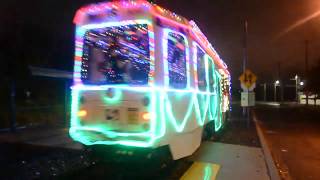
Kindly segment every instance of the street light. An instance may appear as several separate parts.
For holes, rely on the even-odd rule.
[[[276,103],[277,99],[277,91],[276,87],[279,86],[280,86],[280,81],[278,80],[276,80],[274,84],[274,100]]]
[[[302,80],[300,83],[300,86],[303,86],[304,84],[304,82]]]
[[[295,75],[295,83],[296,97],[296,98],[297,103],[299,101],[298,94],[298,83],[299,79],[298,75]]]
[[[294,79],[290,79],[293,80],[295,80],[295,84],[296,94],[296,101],[299,102],[299,95],[298,97],[299,92],[298,94],[299,89],[300,89],[302,88],[298,86],[304,86],[304,82],[302,81],[301,80],[299,76],[297,75],[296,74]]]

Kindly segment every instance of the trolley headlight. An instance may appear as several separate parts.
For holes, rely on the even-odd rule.
[[[83,117],[87,116],[87,111],[85,110],[80,110],[80,112],[79,110],[77,114],[78,116],[79,117]]]
[[[143,112],[142,115],[142,119],[145,121],[149,121],[151,118],[151,114],[148,112]]]

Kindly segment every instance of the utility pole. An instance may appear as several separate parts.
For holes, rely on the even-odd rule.
[[[277,100],[277,85],[278,84],[274,83],[274,102],[278,101]]]
[[[12,78],[10,82],[9,81],[10,85],[10,92],[9,90],[10,94],[10,128],[11,132],[16,132],[16,87],[15,80]]]
[[[299,102],[298,93],[298,89],[299,81],[298,77],[299,79],[298,75],[295,75],[295,96],[296,94],[295,98],[297,102]]]
[[[244,73],[247,67],[246,68],[248,59],[247,43],[248,25],[247,20],[245,20],[244,29],[244,37],[243,52],[244,55],[243,60],[243,73]]]
[[[278,77],[280,84],[279,82],[280,97],[280,102],[284,101],[283,100],[284,83],[282,82],[281,73],[281,64],[279,60],[278,65]]]
[[[17,126],[16,119],[17,114],[16,101],[16,90],[17,84],[18,74],[15,70],[16,66],[16,63],[21,56],[18,54],[13,54],[9,56],[11,57],[9,58],[13,58],[8,60],[9,78],[9,103],[10,113],[9,117],[10,121],[10,131],[14,133],[15,131],[16,133],[16,124]],[[14,44],[14,48],[19,49],[21,49],[22,45],[21,41],[22,37],[20,32],[21,28],[21,24],[20,21],[16,21],[14,24],[15,28],[15,35],[14,39],[16,43]],[[14,11],[14,15],[16,15],[18,11]]]
[[[248,25],[247,20],[245,20],[244,25],[244,32],[243,47],[243,73],[245,73],[247,66],[248,53],[247,50],[247,41]],[[247,107],[243,107],[243,116],[245,116],[248,111],[249,111]],[[248,93],[248,90],[246,90],[246,93]]]
[[[263,86],[264,94],[263,98],[266,103],[266,87],[267,89],[266,85],[268,84],[264,83]]]
[[[307,77],[308,71],[309,61],[308,63],[309,59],[308,61],[308,56],[309,42],[307,39],[305,42],[305,72]]]
[[[307,80],[308,72],[308,50],[309,42],[307,39],[305,42],[305,77]],[[308,105],[309,93],[308,89],[306,89],[306,105]],[[308,79],[306,82],[308,83]]]

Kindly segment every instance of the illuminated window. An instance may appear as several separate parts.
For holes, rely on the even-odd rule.
[[[206,76],[205,59],[205,53],[202,49],[197,46],[197,70],[198,80],[198,84],[199,90],[204,91],[206,91],[207,85],[206,80]]]
[[[210,92],[214,92],[215,91],[214,88],[214,82],[215,84],[214,80],[215,82],[214,77],[214,63],[212,59],[210,57],[208,62],[209,70],[208,68],[209,76],[209,90]]]
[[[136,24],[134,25],[118,26],[93,29],[87,31],[84,36],[84,43],[82,61],[81,79],[86,84],[104,85],[105,84],[124,84],[143,85],[148,83],[148,77],[150,69],[150,59],[149,44],[148,29],[146,24]]]
[[[186,88],[187,83],[186,64],[186,45],[184,37],[176,33],[170,32],[168,35],[168,56],[169,76],[169,84],[171,87],[181,89]]]
[[[221,87],[223,93],[228,94],[229,92],[228,78],[227,77],[223,77],[221,81],[222,84]]]

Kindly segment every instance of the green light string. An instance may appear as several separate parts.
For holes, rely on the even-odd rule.
[[[155,142],[166,134],[167,122],[172,124],[176,132],[181,133],[185,128],[187,123],[192,120],[191,116],[194,110],[196,117],[197,123],[200,127],[204,125],[208,113],[209,120],[215,120],[215,129],[216,131],[220,129],[222,125],[222,112],[220,112],[222,105],[221,87],[219,83],[221,79],[220,75],[215,69],[214,63],[211,63],[213,74],[209,74],[209,56],[205,54],[206,84],[206,91],[202,92],[198,90],[192,90],[190,86],[190,66],[188,42],[185,37],[186,48],[187,80],[187,87],[186,92],[180,91],[175,91],[175,97],[177,101],[187,97],[190,98],[185,116],[180,120],[176,119],[173,110],[173,105],[169,97],[170,90],[162,88],[157,88],[151,84],[152,88],[138,88],[125,86],[121,87],[109,87],[115,92],[111,98],[102,93],[109,88],[96,88],[99,90],[104,90],[100,92],[100,96],[106,105],[114,105],[121,104],[121,100],[123,99],[123,90],[143,92],[145,94],[149,97],[151,103],[148,107],[148,110],[151,114],[150,127],[149,131],[138,133],[126,133],[114,132],[107,126],[103,126],[103,124],[99,124],[92,126],[81,126],[80,120],[77,115],[79,108],[79,103],[80,91],[85,91],[85,87],[83,90],[75,89],[72,90],[71,115],[71,127],[69,131],[72,138],[87,145],[100,144],[118,144],[131,146],[144,147],[152,146]],[[111,138],[122,137],[134,138],[139,137],[149,137],[147,141],[127,140],[113,140],[115,141],[103,140],[103,141],[95,139],[93,134],[91,137],[80,132],[81,131],[97,131]],[[165,83],[168,89],[168,64],[166,58],[164,58]],[[210,93],[210,80],[209,76],[212,76],[216,83],[214,85],[214,92]],[[197,83],[197,67],[195,62],[193,62],[194,69],[194,73]],[[174,31],[168,30],[165,31],[165,36],[168,37],[168,33]],[[79,28],[77,34],[82,34]],[[163,49],[167,51],[166,45]],[[164,37],[165,45],[167,42]],[[154,75],[152,72],[149,76]],[[75,68],[75,70],[79,70],[79,68]],[[91,90],[95,90],[94,86]]]
[[[216,71],[216,75],[218,80],[217,86],[218,84],[217,89],[218,87],[217,92],[218,90],[217,96],[218,94],[217,99],[218,100],[217,105],[218,105],[217,112],[219,112],[219,114],[216,121],[215,122],[215,131],[218,131],[222,126],[222,121],[221,123],[222,119],[221,120],[222,116],[221,107],[222,109],[221,105],[222,106],[221,102],[222,104],[221,97],[221,86],[220,82],[221,80],[221,76],[218,71]]]
[[[101,97],[102,95],[102,98],[105,104],[115,105],[120,103],[123,95],[121,89],[117,88],[110,88],[106,90],[109,91],[114,91],[114,93],[112,97],[109,97],[106,93],[105,95],[105,91],[102,91],[100,94]]]
[[[197,119],[200,126],[203,126],[205,122],[207,113],[208,113],[209,106],[210,102],[210,98],[209,79],[209,71],[208,73],[209,65],[209,57],[206,53],[204,61],[205,60],[206,78],[206,90],[207,94],[203,95],[204,94],[200,94],[201,104],[201,106],[199,106],[199,94],[197,97],[196,105]],[[205,97],[205,101],[204,99]],[[202,108],[202,112],[201,110]]]
[[[71,123],[71,127],[69,131],[70,136],[75,140],[80,142],[86,145],[103,144],[107,145],[116,144],[133,146],[140,147],[147,147],[152,146],[156,138],[155,131],[156,125],[155,123],[156,119],[155,115],[151,115],[151,126],[150,131],[141,133],[123,133],[110,131],[107,127],[102,127],[101,125],[89,126],[81,126],[80,121],[81,120],[77,117],[77,113],[79,109],[79,96],[80,91],[76,89],[72,89],[72,96]],[[90,141],[90,137],[81,133],[77,132],[78,130],[89,131],[94,131],[99,132],[111,138],[119,137],[149,137],[149,140],[144,142],[133,140],[125,140],[109,141],[105,141],[93,140],[93,142]],[[155,94],[153,93],[151,100],[152,107],[155,105],[154,98],[155,100]],[[120,100],[117,98],[112,99],[112,103],[116,103],[114,99]],[[153,112],[156,108],[151,107]],[[121,89],[116,89],[120,92],[121,92]]]
[[[187,110],[183,119],[184,120],[177,120],[174,116],[172,110],[173,109],[172,106],[170,99],[169,101],[168,93],[165,93],[165,98],[166,110],[166,114],[169,120],[174,127],[177,133],[178,132],[182,132],[185,127],[185,126],[187,122],[189,118],[190,120],[190,116],[192,113],[192,111],[194,103],[194,95],[193,93],[190,99],[191,99],[188,106]],[[182,123],[180,124],[178,124],[178,121]],[[187,95],[190,95],[190,93],[187,93]]]
[[[218,81],[217,78],[215,71],[215,65],[211,58],[209,58],[211,62],[212,74],[209,75],[212,76],[214,82],[213,87],[213,91],[214,95],[210,96],[210,108],[209,112],[210,118],[208,119],[212,120],[216,120],[217,112],[217,85]]]
[[[212,169],[210,165],[211,164],[207,164],[204,170],[204,178],[202,179],[206,180],[210,180],[212,175]]]

